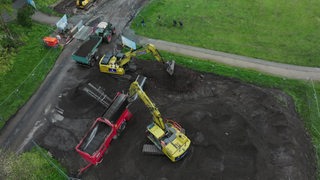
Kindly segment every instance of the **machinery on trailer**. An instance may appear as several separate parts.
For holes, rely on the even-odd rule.
[[[76,4],[77,8],[84,9],[86,10],[90,8],[96,0],[76,0]]]
[[[99,59],[98,50],[98,48],[102,41],[102,37],[98,36],[90,36],[90,38],[81,45],[72,55],[72,59],[76,61],[77,63],[85,65],[93,66],[96,60],[97,61]]]
[[[190,146],[191,142],[190,139],[182,132],[184,131],[179,124],[171,120],[164,121],[158,109],[155,105],[145,93],[142,88],[139,84],[138,78],[130,85],[129,92],[129,101],[131,102],[135,100],[139,96],[141,100],[142,100],[149,110],[153,117],[153,122],[149,125],[147,127],[146,133],[149,140],[161,151],[173,162],[175,162],[183,158],[186,154]],[[145,82],[146,77],[143,77],[143,78]]]
[[[102,117],[97,118],[89,130],[81,140],[79,144],[75,148],[82,158],[84,158],[88,163],[88,165],[84,167],[79,170],[79,174],[83,173],[87,169],[92,165],[96,165],[101,162],[104,154],[107,150],[112,140],[116,138],[124,129],[128,120],[132,119],[132,115],[127,107],[128,103],[127,99],[128,95],[126,94],[118,93]]]
[[[171,75],[173,75],[174,71],[175,61],[165,61],[153,44],[147,44],[146,46],[141,49],[133,50],[129,51],[124,54],[118,54],[114,55],[110,53],[106,53],[100,60],[99,62],[99,66],[100,72],[101,72],[120,75],[124,75],[126,70],[135,70],[134,68],[130,68],[130,62],[132,58],[133,57],[137,57],[135,56],[146,54],[151,52],[152,54],[156,59],[158,61],[164,64],[166,68],[166,71]]]
[[[96,35],[102,37],[104,42],[110,43],[112,39],[112,34],[113,36],[116,32],[115,27],[109,22],[100,22],[97,26],[95,32]]]

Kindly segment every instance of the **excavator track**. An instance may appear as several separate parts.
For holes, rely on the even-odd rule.
[[[158,149],[155,145],[151,144],[144,144],[143,147],[142,152],[146,154],[155,155],[164,155],[163,152]]]

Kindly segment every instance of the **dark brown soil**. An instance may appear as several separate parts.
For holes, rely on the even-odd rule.
[[[100,73],[97,67],[90,69],[79,68],[69,74],[73,76],[82,71],[90,71],[81,84],[68,88],[61,98],[59,105],[64,111],[64,120],[52,124],[39,136],[37,142],[47,149],[67,168],[69,173],[76,174],[79,167],[85,164],[74,148],[97,117],[101,116],[104,111],[104,107],[83,92],[82,88],[89,82],[103,88],[111,98],[119,91],[127,92],[130,84],[139,73],[148,77],[145,87],[145,91],[158,107],[164,118],[174,119],[184,127],[187,135],[192,141],[191,152],[181,161],[173,163],[164,156],[145,155],[141,152],[143,144],[148,142],[144,133],[146,127],[151,121],[152,117],[141,101],[136,101],[129,109],[135,114],[121,137],[113,141],[102,163],[97,166],[91,168],[83,174],[82,179],[290,179],[315,179],[314,151],[309,137],[306,133],[303,125],[296,112],[291,98],[278,90],[261,88],[224,77],[196,72],[177,65],[173,78],[167,74],[162,64],[155,61],[136,60],[135,63],[139,66],[137,72],[129,74],[132,80]]]

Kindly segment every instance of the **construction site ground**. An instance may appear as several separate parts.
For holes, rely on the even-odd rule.
[[[10,121],[5,128],[11,128],[11,132],[1,132],[0,138],[2,147],[7,146],[17,150],[26,148],[20,145],[26,142],[25,138],[32,139],[52,154],[67,170],[69,175],[75,177],[79,168],[86,165],[85,161],[76,153],[75,148],[97,117],[101,116],[106,108],[82,90],[90,83],[104,91],[109,97],[113,97],[117,92],[127,92],[130,84],[138,74],[148,77],[144,87],[146,92],[159,109],[163,117],[177,121],[185,130],[192,142],[190,151],[184,159],[173,164],[166,156],[147,155],[142,153],[142,148],[145,143],[150,143],[145,136],[145,127],[152,122],[152,117],[148,110],[141,101],[137,101],[129,107],[133,115],[122,135],[112,142],[101,163],[88,169],[80,178],[85,179],[166,179],[170,180],[181,179],[286,179],[317,179],[315,154],[311,139],[296,111],[292,98],[277,89],[271,89],[263,88],[241,82],[235,79],[199,72],[176,65],[174,76],[169,76],[161,63],[153,60],[142,60],[138,58],[133,61],[137,66],[136,72],[129,72],[125,77],[100,73],[97,64],[92,68],[82,67],[71,60],[71,54],[81,44],[75,40],[66,47],[57,61],[56,65],[38,91],[13,119],[27,119],[30,123],[25,122],[15,126],[15,121]],[[104,14],[106,18],[110,17],[112,23],[116,25],[119,34],[131,18],[147,1],[143,0],[111,0],[98,3],[83,16],[92,13],[90,18]],[[75,13],[74,6],[65,0],[58,4],[54,9],[60,12]],[[101,52],[114,50],[117,46],[114,39],[111,44],[105,44],[100,47]],[[73,16],[81,17],[77,11]],[[19,133],[13,127],[20,127]],[[17,140],[12,137],[10,133],[16,135]],[[25,135],[18,140],[19,135]]]

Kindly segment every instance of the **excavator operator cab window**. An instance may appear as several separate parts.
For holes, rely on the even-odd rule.
[[[101,60],[101,64],[108,65],[108,64],[110,60],[113,56],[112,53],[106,53],[103,57],[102,62]]]
[[[115,55],[118,60],[121,59],[123,59],[125,57],[124,53],[116,53],[116,55]]]
[[[174,140],[175,138],[176,140],[176,135],[174,133],[170,132],[166,132],[165,136],[163,137],[163,141],[167,144],[168,144]]]

